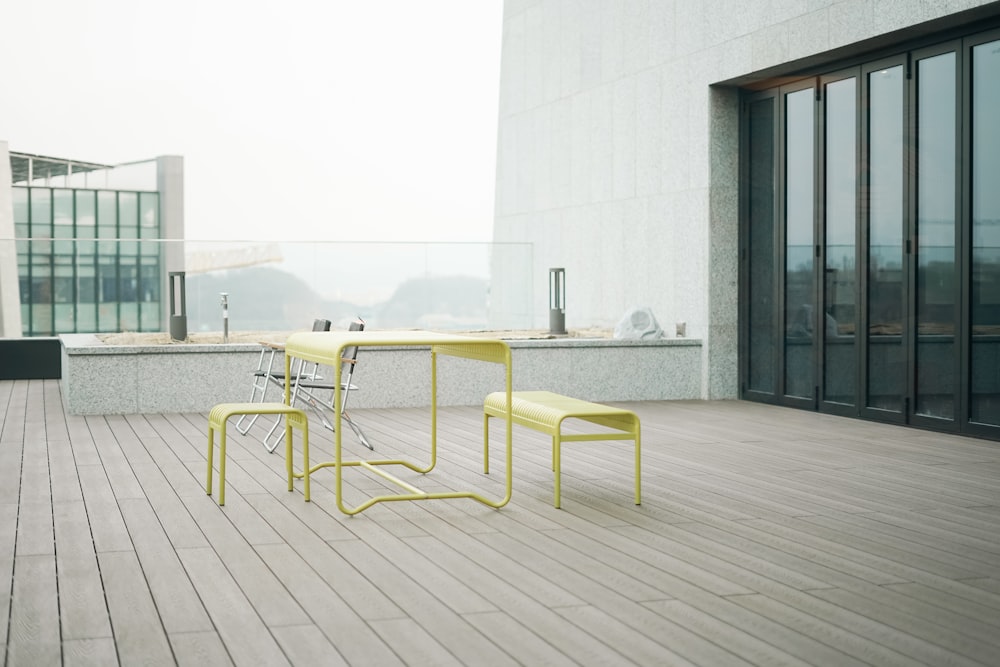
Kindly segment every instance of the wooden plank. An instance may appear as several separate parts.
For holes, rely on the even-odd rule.
[[[277,665],[289,664],[283,652],[263,621],[258,610],[245,595],[214,550],[210,548],[186,548],[178,550],[178,554],[191,580],[199,594],[232,661],[237,664],[254,664]]]
[[[136,554],[130,551],[100,552],[98,556],[118,652],[121,662],[125,664],[173,665],[174,658],[155,604]]]
[[[16,504],[0,504],[0,580],[7,581],[13,581],[18,508]],[[8,638],[11,592],[11,586],[0,586],[0,638],[3,644],[7,644]]]
[[[82,501],[64,503],[57,503],[54,507],[54,519],[57,573],[60,587],[60,602],[59,607],[63,641],[112,638],[112,628],[104,590],[104,585],[95,550],[85,506]]]
[[[61,660],[61,642],[59,634],[57,578],[54,555],[49,555],[16,556],[15,561],[6,656],[8,663],[15,665],[50,665],[59,664]]]
[[[171,634],[188,632],[211,631],[212,626],[203,605],[191,583],[153,509],[145,500],[137,499],[120,500],[121,510],[132,539],[139,562],[166,632]]]
[[[288,547],[276,545],[258,546],[258,552],[287,588],[292,592],[316,625],[335,646],[340,655],[351,665],[396,665],[402,663],[389,647],[373,630],[370,623],[346,602],[339,592],[356,575],[347,567],[340,569],[337,584],[331,584],[322,579],[302,558]],[[395,618],[401,618],[403,614],[397,611]],[[343,641],[347,636],[351,640]]]
[[[105,638],[64,640],[62,646],[62,666],[67,667],[98,667],[119,665],[116,643],[112,637]]]
[[[346,666],[350,664],[344,660],[333,645],[315,625],[304,625],[300,626],[285,626],[273,629],[272,631],[292,665],[321,665],[333,667]]]
[[[502,647],[516,642],[519,646],[504,649],[523,664],[559,664],[560,660],[550,657],[545,645],[574,664],[615,664],[621,661],[621,655],[557,613],[558,609],[583,604],[579,598],[528,571],[469,536],[464,536],[449,527],[442,526],[436,537],[419,538],[421,549],[450,572],[466,581],[476,582],[477,588],[505,613],[470,614],[464,617]],[[539,657],[539,661],[525,660],[523,653]]]
[[[409,665],[419,665],[448,667],[452,666],[459,667],[465,663],[461,662],[444,646],[430,634],[413,618],[375,620],[371,624],[376,633]]]
[[[217,632],[213,631],[207,632],[170,633],[168,636],[178,667],[203,667],[208,665],[224,667],[233,663],[222,642]]]
[[[132,551],[132,543],[110,484],[103,467],[99,465],[77,466],[95,548],[99,552]]]
[[[644,632],[635,629],[634,624],[625,622],[622,618],[590,605],[561,608],[556,611],[566,619],[619,652],[622,658],[618,661],[622,664],[630,663],[640,665],[748,665],[752,664],[681,628],[664,620]],[[665,643],[660,643],[651,639],[650,634],[658,634]]]
[[[380,553],[360,541],[338,541],[330,545],[362,575],[377,582],[383,593],[395,602],[404,612],[415,620],[438,642],[464,664],[474,663],[496,665],[515,664],[513,660],[503,653],[476,629],[442,603],[419,582],[411,579],[400,571],[388,556]]]

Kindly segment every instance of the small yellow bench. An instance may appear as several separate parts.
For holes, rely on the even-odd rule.
[[[214,435],[216,430],[220,433],[219,444],[220,455],[219,474],[219,506],[225,505],[226,429],[228,420],[234,415],[259,414],[284,414],[285,418],[286,466],[288,478],[288,491],[293,490],[293,477],[303,477],[302,473],[293,473],[292,462],[292,431],[296,428],[302,431],[304,460],[308,462],[308,418],[303,410],[289,406],[283,403],[271,402],[219,403],[210,410],[208,425],[208,442],[206,494],[212,495]],[[305,477],[305,498],[309,499],[309,478]]]
[[[634,440],[635,453],[635,505],[641,504],[640,421],[636,414],[630,411],[572,398],[546,391],[519,391],[511,393],[511,410],[513,422],[552,436],[554,481],[554,507],[561,508],[560,474],[562,442],[616,440]],[[506,392],[495,392],[487,396],[484,405],[484,454],[488,473],[489,425],[490,416],[503,418],[507,415]],[[568,419],[577,419],[596,424],[614,430],[588,434],[566,434],[562,432],[563,422]]]

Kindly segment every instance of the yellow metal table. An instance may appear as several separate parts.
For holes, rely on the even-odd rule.
[[[334,369],[334,422],[335,460],[311,465],[307,446],[303,447],[303,471],[305,500],[310,500],[310,474],[325,467],[334,467],[336,501],[339,509],[347,515],[356,514],[377,503],[387,501],[459,498],[470,498],[497,509],[509,502],[512,491],[511,355],[508,345],[502,340],[419,331],[348,331],[295,333],[288,337],[285,347],[285,374],[290,377],[293,357],[330,366]],[[429,348],[431,357],[431,401],[430,463],[425,466],[400,459],[366,460],[342,460],[341,398],[341,360],[345,349],[353,346],[366,347],[389,347],[400,346]],[[504,498],[493,500],[473,491],[425,492],[393,475],[384,467],[401,465],[419,473],[431,472],[437,462],[437,355],[450,356],[501,364],[505,367],[506,417],[506,490]],[[354,507],[345,506],[342,493],[343,469],[351,466],[363,468],[400,486],[405,493],[376,496]],[[290,402],[290,383],[285,383],[285,404]],[[488,472],[488,454],[484,447],[484,471]]]

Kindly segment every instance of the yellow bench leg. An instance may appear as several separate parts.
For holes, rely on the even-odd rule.
[[[219,425],[219,449],[220,461],[219,474],[220,478],[219,501],[219,506],[224,505],[225,495],[226,441],[226,420]],[[210,421],[208,432],[207,468],[206,489],[207,496],[212,494],[213,476],[213,465],[214,447],[215,425]]]
[[[561,508],[561,439],[558,434],[552,437],[553,457],[554,483],[554,507],[558,509]]]
[[[304,498],[306,502],[310,501],[309,449],[308,418],[304,413],[299,412],[286,414],[286,467],[288,478],[288,490],[293,491],[293,477],[302,477],[304,481]],[[293,473],[292,457],[293,433],[294,428],[301,430],[303,441],[303,454],[304,464],[302,473]]]

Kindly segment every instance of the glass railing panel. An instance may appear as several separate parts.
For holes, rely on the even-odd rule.
[[[70,333],[169,332],[170,315],[185,315],[188,333],[220,332],[224,329],[221,293],[227,293],[229,332],[284,331],[308,328],[315,318],[330,319],[336,328],[346,328],[351,319],[361,316],[371,328],[422,328],[440,330],[501,330],[530,328],[533,291],[531,243],[443,243],[221,242],[112,239],[105,236],[99,241],[84,239],[6,239],[17,252],[23,336],[42,336]],[[505,286],[503,303],[491,302],[491,277],[497,267],[525,279]],[[184,298],[171,305],[168,272],[183,271]]]

